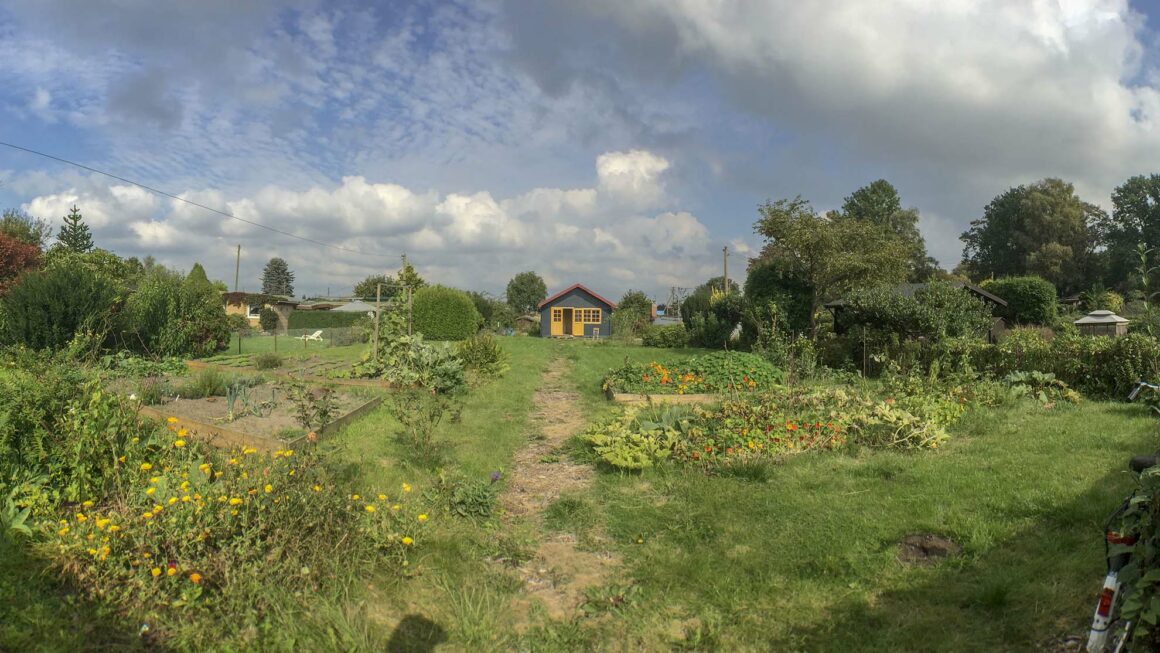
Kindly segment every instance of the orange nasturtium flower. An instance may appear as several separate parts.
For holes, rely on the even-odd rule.
[[[189,579],[192,583],[196,584],[200,584],[202,579],[201,575],[195,572],[190,574]]]

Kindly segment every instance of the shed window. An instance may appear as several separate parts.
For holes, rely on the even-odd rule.
[[[260,318],[260,312],[263,306],[259,304],[251,304],[247,306],[247,317],[252,319],[256,319]]]
[[[600,324],[602,320],[601,309],[595,308],[590,308],[588,309],[577,309],[578,318],[582,323],[593,324]]]
[[[563,322],[563,308],[551,308],[551,318],[552,322]]]

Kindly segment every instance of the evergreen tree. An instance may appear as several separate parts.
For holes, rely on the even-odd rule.
[[[279,295],[293,297],[293,287],[294,275],[283,258],[275,257],[270,260],[265,267],[262,276],[262,293],[269,295]]]
[[[58,241],[64,248],[77,253],[86,253],[92,250],[94,246],[90,228],[84,222],[78,207],[74,205],[68,215],[64,217],[64,224],[58,235]]]
[[[403,256],[403,266],[400,271],[397,278],[397,282],[404,290],[409,289],[413,292],[428,285],[418,274],[409,262],[405,254]]]

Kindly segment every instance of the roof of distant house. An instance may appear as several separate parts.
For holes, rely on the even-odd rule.
[[[546,305],[574,290],[579,289],[605,304],[611,309],[616,309],[616,304],[604,298],[581,284],[577,283],[553,295],[544,300],[537,305],[537,309],[541,309]]]
[[[338,306],[332,309],[332,312],[358,312],[362,313],[373,312],[376,310],[374,305],[361,301],[356,300],[346,304]]]

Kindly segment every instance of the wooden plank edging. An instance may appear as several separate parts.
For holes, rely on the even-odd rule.
[[[141,406],[138,410],[139,414],[166,423],[169,417],[174,417],[177,421],[173,426],[177,429],[185,428],[191,436],[219,448],[242,447],[250,447],[267,452],[284,449],[291,449],[305,442],[308,435],[285,441],[265,436],[256,435],[228,428],[218,424],[207,423],[149,406]],[[382,402],[382,397],[376,397],[356,407],[319,431],[319,436],[330,436],[377,408]]]
[[[620,403],[631,405],[670,404],[700,404],[719,403],[725,398],[718,394],[647,394],[619,393],[608,391],[608,395],[611,400]]]
[[[385,381],[373,379],[351,379],[333,378],[314,375],[295,375],[288,371],[270,370],[258,370],[252,367],[239,367],[223,365],[201,361],[187,360],[186,364],[187,368],[195,370],[202,369],[214,369],[224,372],[267,374],[271,376],[305,381],[317,384],[331,384],[339,386],[356,387],[367,387],[381,389],[389,389],[393,387]]]

